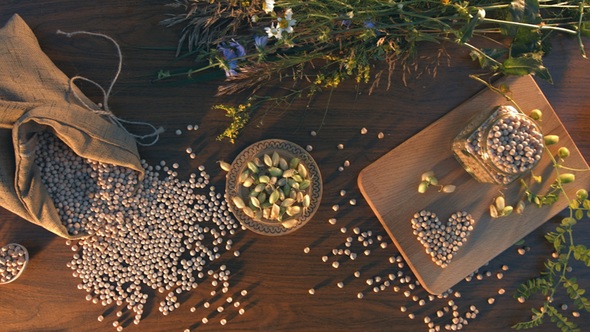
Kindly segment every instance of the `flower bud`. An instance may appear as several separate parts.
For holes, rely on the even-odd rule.
[[[570,153],[569,149],[565,147],[560,147],[558,151],[558,156],[563,159],[569,157]]]
[[[542,111],[538,109],[533,109],[530,114],[530,117],[533,119],[538,121],[542,119]]]
[[[575,175],[571,173],[564,173],[566,174],[561,174],[558,179],[558,181],[562,184],[566,184],[575,181]]]
[[[550,145],[555,144],[559,142],[559,136],[557,135],[545,135],[544,137],[544,141],[546,145]]]
[[[587,199],[588,197],[588,191],[584,189],[580,189],[576,192],[576,196],[578,200],[583,201]]]

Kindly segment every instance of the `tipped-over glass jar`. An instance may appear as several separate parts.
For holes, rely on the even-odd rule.
[[[511,183],[533,169],[541,158],[543,151],[543,136],[538,125],[529,117],[511,106],[500,106],[487,111],[482,112],[471,119],[467,125],[452,142],[452,149],[455,156],[465,170],[473,176],[478,182],[504,185]]]

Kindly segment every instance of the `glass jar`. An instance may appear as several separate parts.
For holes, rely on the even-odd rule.
[[[452,149],[456,158],[466,171],[472,175],[478,182],[502,185],[508,185],[533,169],[541,158],[543,150],[543,136],[538,125],[529,117],[511,106],[500,106],[490,110],[484,111],[472,118],[466,126],[452,142]]]

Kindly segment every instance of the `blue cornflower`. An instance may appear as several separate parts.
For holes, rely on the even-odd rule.
[[[227,44],[223,43],[218,45],[217,48],[220,51],[227,62],[227,64],[224,69],[227,77],[233,76],[237,74],[236,70],[238,66],[237,62],[237,58],[245,57],[246,53],[245,48],[239,43],[232,39],[232,41]]]
[[[260,51],[262,51],[266,46],[268,42],[268,36],[254,36],[255,47]]]

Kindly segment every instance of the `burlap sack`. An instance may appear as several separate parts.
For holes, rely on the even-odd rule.
[[[143,174],[135,139],[124,130],[81,104],[83,103],[97,109],[99,108],[74,87],[70,87],[69,78],[57,68],[41,49],[34,34],[21,17],[15,14],[0,31],[0,205],[32,223],[37,224],[62,237],[70,239],[82,237],[86,234],[75,236],[70,235],[62,224],[53,203],[40,179],[39,171],[34,162],[38,132],[49,129],[75,152],[83,157],[133,169]],[[80,101],[73,97],[71,89],[79,97]]]

